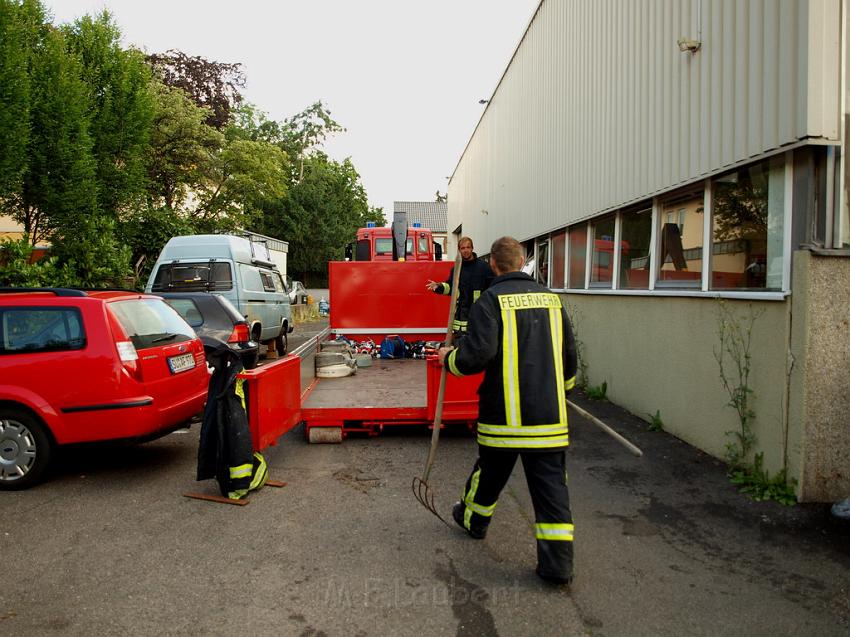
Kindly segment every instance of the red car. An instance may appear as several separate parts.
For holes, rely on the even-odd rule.
[[[56,288],[0,288],[0,489],[19,489],[31,486],[42,476],[57,445],[119,439],[152,439],[174,430],[203,409],[207,394],[209,376],[202,344],[191,327],[159,297],[124,291],[85,291]]]

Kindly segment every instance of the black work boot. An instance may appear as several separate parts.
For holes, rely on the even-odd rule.
[[[541,579],[551,584],[561,586],[568,586],[572,584],[573,580],[573,576],[572,574],[568,576],[550,574],[545,572],[538,566],[535,572]]]
[[[453,505],[452,512],[452,516],[455,522],[469,534],[473,539],[484,539],[487,531],[486,527],[478,527],[471,524],[469,529],[466,528],[464,524],[464,519],[465,505],[461,502],[457,502]]]

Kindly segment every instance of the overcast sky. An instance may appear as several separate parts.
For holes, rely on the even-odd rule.
[[[348,130],[327,143],[324,149],[337,160],[350,155],[361,176],[372,206],[382,206],[390,219],[394,200],[434,200],[435,191],[446,192],[447,182],[484,108],[478,102],[491,96],[537,5],[539,0],[241,0],[44,0],[58,24],[109,8],[124,34],[124,43],[154,53],[174,48],[215,61],[243,63],[247,81],[244,97],[278,121],[293,115],[321,99],[337,121]]]

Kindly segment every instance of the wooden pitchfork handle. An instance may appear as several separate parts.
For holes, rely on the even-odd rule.
[[[423,473],[422,482],[427,484],[428,480],[436,455],[441,425],[447,372],[445,363],[441,368],[435,415],[431,439],[431,444]],[[451,346],[453,341],[453,326],[458,296],[459,280],[462,258],[459,250],[454,265],[447,333],[445,341],[445,347]]]

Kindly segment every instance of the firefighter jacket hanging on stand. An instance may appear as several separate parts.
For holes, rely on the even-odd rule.
[[[237,378],[243,367],[239,356],[222,343],[218,343],[209,358],[213,373],[210,380],[208,397],[204,412],[198,454],[197,481],[216,478],[223,496],[233,499],[242,499],[251,490],[261,487],[267,479],[267,466],[261,454],[253,452],[251,434],[245,408],[242,379]]]

